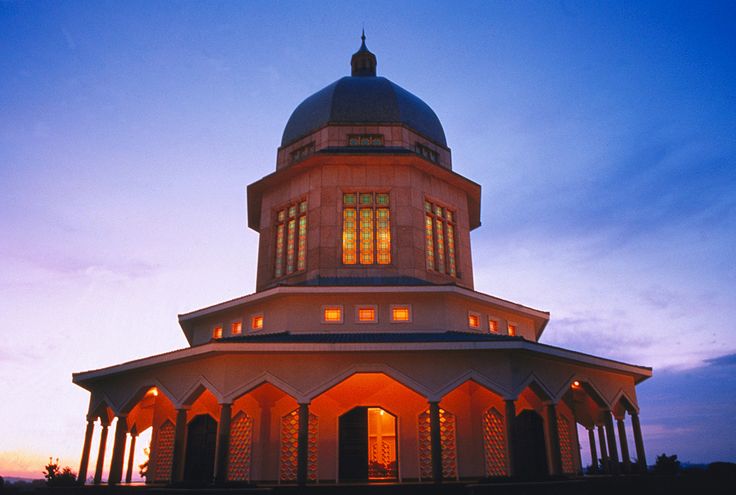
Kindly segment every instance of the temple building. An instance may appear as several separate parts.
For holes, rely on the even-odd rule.
[[[646,469],[635,386],[652,375],[651,369],[539,343],[550,313],[474,291],[470,231],[480,226],[481,186],[453,170],[452,158],[440,120],[424,101],[376,72],[377,57],[367,49],[364,35],[361,47],[352,57],[350,74],[306,98],[289,117],[277,155],[276,170],[247,187],[248,225],[259,234],[256,293],[179,315],[179,322],[190,347],[73,375],[73,382],[91,392],[79,476],[82,481],[93,471],[95,483],[102,483],[108,429],[116,417],[107,483],[130,482],[132,467],[146,459],[134,459],[136,435],[152,427],[147,483],[340,483],[382,480],[409,482],[579,474],[587,464],[608,473]],[[581,443],[589,444],[592,458],[581,459]],[[96,466],[88,466],[92,448],[98,452]]]

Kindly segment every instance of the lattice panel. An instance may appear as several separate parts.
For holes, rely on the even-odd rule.
[[[393,478],[397,477],[397,463],[394,461],[395,457],[392,453],[392,444],[381,440],[380,447],[377,441],[372,441],[370,448],[369,465],[369,478]]]
[[[229,450],[228,475],[228,479],[234,481],[249,481],[250,477],[252,454],[253,419],[243,412],[239,412],[233,419],[231,425],[231,434]]]
[[[299,419],[299,409],[295,410],[283,417],[281,423],[280,481],[296,481],[297,477],[298,461],[298,441]],[[317,461],[318,457],[317,447],[318,425],[317,416],[310,412],[308,426],[308,461],[307,476],[310,481],[317,481]]]
[[[156,454],[155,471],[153,481],[170,481],[172,472],[175,428],[172,422],[167,420],[163,423],[159,429],[156,449]]]
[[[574,473],[575,471],[572,452],[572,442],[570,424],[569,420],[565,417],[558,414],[557,418],[559,439],[560,450],[562,465],[562,469],[563,473]]]
[[[440,408],[440,438],[442,449],[442,465],[443,477],[451,479],[458,477],[457,464],[456,437],[456,422],[455,415]],[[419,415],[418,426],[420,479],[432,479],[432,471],[431,438],[430,415],[428,409]]]
[[[486,474],[489,476],[504,476],[508,475],[505,436],[505,426],[503,416],[494,408],[490,408],[483,414],[483,437],[485,460]]]

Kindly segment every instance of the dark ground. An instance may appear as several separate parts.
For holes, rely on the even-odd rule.
[[[326,484],[308,485],[304,487],[285,485],[250,487],[197,487],[109,486],[54,487],[7,484],[0,488],[1,494],[98,495],[265,495],[429,495],[609,495],[669,495],[688,494],[693,495],[736,494],[736,465],[723,463],[720,469],[693,469],[674,475],[593,476],[526,481],[497,480],[486,482],[447,482],[440,484],[427,483],[330,485]]]

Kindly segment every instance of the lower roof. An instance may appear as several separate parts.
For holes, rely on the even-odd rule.
[[[288,332],[224,338],[196,346],[144,358],[100,369],[73,373],[73,382],[81,386],[90,381],[153,366],[221,353],[247,353],[260,352],[287,353],[302,352],[333,353],[340,352],[473,351],[515,351],[528,352],[547,358],[563,360],[633,376],[636,384],[652,376],[652,368],[630,364],[526,340],[520,337],[501,335],[470,333],[448,331],[441,333],[292,333]]]

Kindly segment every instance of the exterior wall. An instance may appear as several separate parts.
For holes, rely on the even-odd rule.
[[[277,169],[281,169],[293,164],[292,153],[297,150],[313,143],[315,152],[327,148],[335,148],[348,147],[349,135],[383,135],[385,147],[400,147],[414,152],[417,142],[437,153],[437,163],[441,166],[452,169],[450,150],[434,143],[406,127],[402,125],[347,126],[330,125],[322,128],[307,136],[285,147],[279,149],[277,153]]]
[[[323,278],[383,278],[408,277],[436,284],[455,284],[469,288],[473,287],[468,198],[464,191],[408,165],[373,164],[370,156],[358,157],[359,164],[343,165],[325,165],[312,168],[283,181],[263,194],[261,205],[259,252],[257,287],[258,291],[281,284],[298,284]],[[390,193],[391,237],[392,261],[390,265],[343,265],[342,260],[342,194],[346,192],[373,192]],[[276,234],[274,229],[277,210],[302,199],[308,200],[306,270],[274,279],[275,242]],[[424,198],[454,210],[456,217],[456,255],[458,276],[454,277],[427,270],[425,254]]]
[[[231,336],[230,328],[233,321],[243,321],[243,334],[274,333],[288,331],[292,333],[368,332],[434,332],[461,331],[479,333],[489,333],[489,319],[496,320],[498,334],[508,334],[508,322],[516,324],[517,335],[536,342],[536,332],[539,322],[519,312],[513,312],[494,305],[448,293],[414,293],[408,290],[400,291],[386,288],[379,291],[358,293],[340,292],[325,293],[314,287],[314,293],[284,294],[270,298],[260,299],[251,304],[246,304],[197,319],[192,325],[192,346],[208,342],[212,339],[214,326],[223,326],[223,337]],[[376,305],[378,312],[378,324],[356,322],[355,308],[360,305]],[[412,321],[405,323],[391,323],[391,304],[410,304],[412,311]],[[343,307],[343,324],[322,323],[322,308],[326,305],[335,305]],[[263,330],[251,330],[251,318],[256,315],[263,315]],[[480,326],[476,329],[469,327],[468,316],[471,311],[480,317]]]

